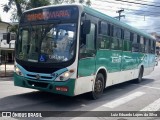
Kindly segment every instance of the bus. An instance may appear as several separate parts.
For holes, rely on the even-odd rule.
[[[137,82],[141,82],[143,76],[147,75],[154,70],[155,62],[155,39],[151,36],[137,29],[115,19],[86,6],[73,4],[71,5],[66,5],[46,6],[25,11],[21,17],[19,24],[18,37],[17,37],[15,53],[15,62],[14,85],[17,86],[29,88],[70,96],[74,96],[86,93],[94,99],[98,98],[102,95],[103,91],[106,87],[134,79]]]

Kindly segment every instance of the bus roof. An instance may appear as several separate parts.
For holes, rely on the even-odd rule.
[[[59,5],[51,5],[45,6],[34,8],[27,10],[26,9],[24,13],[27,12],[35,10],[44,9],[46,8],[57,7],[70,6],[74,6],[81,7],[82,9],[83,5],[79,4],[63,4]]]

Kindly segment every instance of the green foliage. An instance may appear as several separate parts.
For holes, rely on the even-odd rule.
[[[24,11],[28,9],[39,7],[47,5],[50,5],[50,2],[47,0],[8,0],[8,3],[4,5],[3,4],[3,9],[6,13],[7,12],[13,8],[13,6],[16,6],[16,8],[14,8],[14,13],[13,11],[12,16],[11,20],[13,21],[17,21],[18,20],[19,22],[19,19]],[[14,32],[17,33],[18,27],[18,25],[14,25],[10,28],[10,32]]]
[[[50,2],[47,0],[30,0],[27,4],[26,9],[29,9],[43,6],[50,5]]]
[[[48,0],[8,0],[8,3],[4,5],[3,4],[3,9],[6,13],[7,12],[11,9],[12,9],[15,4],[16,8],[13,13],[12,16],[12,20],[16,20],[15,19],[19,20],[20,16],[22,15],[23,11],[29,9],[43,6],[50,5],[50,1]]]
[[[86,5],[91,6],[91,2],[92,1],[88,0],[86,1]]]
[[[52,4],[59,4],[66,3],[71,4],[76,2],[77,0],[51,0],[52,2]],[[91,6],[91,1],[89,0],[78,0],[78,2],[82,4],[84,4],[84,2],[87,6]]]
[[[18,25],[14,25],[10,27],[9,31],[17,34],[18,30]]]
[[[16,9],[15,14],[16,12],[19,17],[20,17],[22,13],[22,6],[26,3],[25,0],[8,0],[8,3],[4,5],[3,4],[3,9],[6,13],[7,12],[15,5],[16,7]]]
[[[6,13],[7,12],[11,9],[14,9],[14,12],[12,14],[12,19],[10,20],[15,21],[17,21],[18,20],[19,22],[19,19],[24,11],[29,9],[43,6],[50,5],[52,1],[52,4],[59,4],[66,3],[71,4],[76,2],[76,0],[8,0],[8,3],[4,5],[3,4],[3,9]],[[91,1],[89,0],[78,0],[79,3],[84,4],[84,3],[89,6],[91,5]],[[16,6],[16,8],[15,8],[12,6]]]
[[[8,3],[4,5],[3,6],[3,11],[7,12],[12,9],[14,8],[14,13],[13,11],[11,20],[13,21],[17,21],[18,20],[19,22],[19,19],[24,11],[29,9],[43,6],[50,5],[52,1],[52,4],[59,4],[66,3],[71,4],[76,2],[76,0],[8,0]],[[17,33],[18,27],[18,25],[14,25],[10,28],[10,32],[14,32]],[[79,0],[79,3],[84,4],[84,3],[89,6],[91,5],[91,1],[90,0],[84,1],[86,0]],[[15,6],[16,6],[16,8],[12,7]],[[1,22],[1,18],[0,16],[0,20]]]
[[[79,3],[82,3],[80,4],[84,3],[84,0],[79,0]]]

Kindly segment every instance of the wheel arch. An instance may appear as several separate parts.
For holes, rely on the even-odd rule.
[[[104,67],[99,67],[96,72],[95,77],[96,79],[97,74],[100,73],[104,76],[104,89],[106,87],[107,77],[107,69]]]

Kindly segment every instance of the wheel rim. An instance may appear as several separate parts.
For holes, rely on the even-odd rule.
[[[95,83],[95,87],[94,92],[98,94],[99,93],[101,93],[103,88],[103,84],[101,80],[98,79]]]

